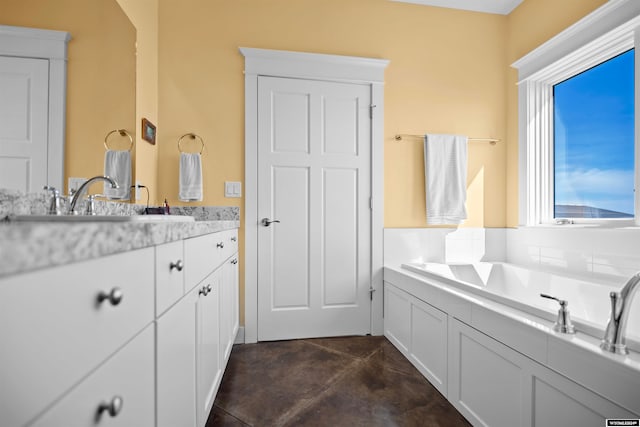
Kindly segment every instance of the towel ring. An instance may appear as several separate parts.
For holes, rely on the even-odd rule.
[[[130,143],[129,149],[126,151],[131,151],[133,147],[134,144],[132,136],[129,132],[124,129],[117,129],[110,131],[105,137],[104,141],[104,145],[106,150],[110,150],[110,149],[107,142],[108,142],[109,137],[116,132],[120,134],[120,136],[128,136]]]
[[[178,150],[182,153],[184,153],[180,145],[183,139],[188,136],[189,137],[193,140],[197,139],[196,138],[200,140],[201,146],[200,154],[202,155],[205,146],[204,143],[203,138],[196,134],[192,133],[187,133],[183,135],[178,139]]]

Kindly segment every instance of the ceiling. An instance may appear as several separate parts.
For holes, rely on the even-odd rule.
[[[412,3],[416,4],[465,10],[497,14],[507,15],[520,4],[524,0],[391,0],[398,2]]]

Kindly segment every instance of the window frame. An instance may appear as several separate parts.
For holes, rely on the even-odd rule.
[[[632,0],[611,0],[603,6],[514,63],[511,67],[518,68],[519,172],[519,226],[529,226],[555,224],[554,211],[554,109],[553,86],[640,45],[640,2]],[[634,51],[635,61],[635,117],[634,164],[635,188],[640,189],[640,80],[640,51],[637,47]],[[607,219],[585,218],[572,218],[573,223],[597,226],[618,227],[640,225],[640,191],[635,191],[635,218]]]

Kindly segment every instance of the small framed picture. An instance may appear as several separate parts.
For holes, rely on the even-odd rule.
[[[156,143],[156,126],[149,121],[144,117],[142,120],[142,138],[154,146]]]

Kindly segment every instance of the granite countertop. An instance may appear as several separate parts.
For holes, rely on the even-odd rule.
[[[0,223],[0,277],[29,272],[39,269],[56,266],[97,258],[108,255],[147,247],[196,236],[224,230],[239,228],[240,222],[236,219],[204,220],[203,221],[166,223],[162,222],[130,222],[116,223],[104,222],[72,223],[18,223],[10,222]]]

